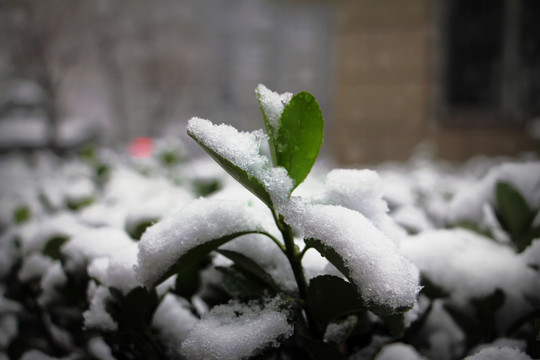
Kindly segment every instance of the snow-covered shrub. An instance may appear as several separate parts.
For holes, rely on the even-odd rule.
[[[211,157],[191,160],[178,138],[144,142],[144,149],[129,156],[116,152],[87,148],[78,156],[59,157],[42,151],[31,155],[6,155],[0,160],[0,359],[347,359],[530,359],[539,357],[540,269],[540,166],[538,160],[476,160],[457,168],[418,154],[406,164],[383,164],[372,170],[312,168],[322,143],[323,119],[316,100],[307,92],[278,94],[260,86],[256,89],[266,131],[244,132],[195,117],[188,122],[188,133]]]

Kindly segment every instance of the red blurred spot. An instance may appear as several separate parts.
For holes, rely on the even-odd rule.
[[[139,158],[147,158],[151,156],[153,152],[154,148],[154,144],[152,139],[147,137],[136,137],[131,140],[128,146],[129,153],[132,157]]]

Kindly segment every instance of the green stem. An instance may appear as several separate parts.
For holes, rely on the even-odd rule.
[[[279,219],[274,213],[274,218],[276,219],[278,227],[282,233],[285,244],[286,254],[289,261],[298,287],[300,298],[304,303],[307,303],[307,282],[306,282],[301,262],[302,254],[298,252],[295,246],[291,227],[285,223],[283,217],[279,215]],[[304,310],[310,330],[312,336],[317,339],[319,339],[323,336],[319,332],[315,322],[311,315],[307,306],[304,306]]]
[[[253,233],[255,233],[265,235],[273,241],[282,251],[286,256],[286,249],[285,247],[279,240],[269,233],[262,231],[257,231]]]
[[[311,246],[305,246],[301,253],[300,254],[300,259],[303,259],[304,256],[308,249],[309,251],[309,249],[313,247]]]

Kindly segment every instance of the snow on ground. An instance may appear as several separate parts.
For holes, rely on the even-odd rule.
[[[275,168],[261,150],[265,136],[262,132],[242,133],[230,127],[195,118],[190,121],[189,132],[208,147],[259,181],[293,230],[300,250],[306,245],[301,236],[316,238],[342,257],[348,280],[356,285],[364,302],[392,309],[414,306],[404,317],[409,330],[421,324],[416,334],[422,346],[372,338],[370,343],[380,345],[372,355],[378,360],[405,359],[467,359],[529,359],[527,345],[517,332],[505,334],[517,320],[538,308],[540,289],[540,239],[536,239],[521,253],[517,253],[496,215],[494,189],[498,181],[508,182],[521,192],[532,210],[540,208],[540,161],[499,162],[492,159],[478,159],[458,168],[420,158],[405,164],[385,164],[370,170],[341,169],[329,171],[316,168],[289,199],[292,181],[283,169]],[[114,348],[103,335],[119,327],[109,310],[117,292],[125,296],[141,285],[151,288],[181,256],[217,238],[244,232],[266,232],[281,243],[282,237],[267,207],[208,159],[185,159],[174,165],[165,165],[156,157],[129,160],[115,153],[100,153],[100,162],[72,156],[64,160],[45,152],[33,156],[13,155],[0,157],[0,359],[25,326],[18,318],[29,315],[28,300],[15,297],[11,280],[33,290],[31,299],[41,315],[52,309],[71,314],[63,296],[76,283],[86,306],[77,310],[86,331],[95,331],[84,345],[74,344],[75,338],[55,316],[42,316],[44,328],[73,354],[87,352],[104,359],[114,359]],[[223,279],[219,269],[233,266],[233,261],[214,253],[201,270],[201,286],[185,298],[179,295],[174,274],[158,288],[158,303],[149,320],[150,332],[171,351],[181,352],[189,359],[240,359],[255,355],[292,336],[291,314],[279,297],[258,302],[233,300],[209,301],[212,296],[224,296],[218,289]],[[296,282],[286,256],[268,235],[250,233],[221,247],[242,254],[260,266],[289,297],[298,296]],[[501,289],[505,300],[495,315],[497,327],[493,338],[467,349],[467,333],[458,326],[447,305],[457,305],[470,310],[472,302]],[[307,283],[315,276],[329,274],[345,278],[336,267],[312,248],[302,258]],[[276,94],[261,86],[256,90],[272,127],[291,94]],[[418,284],[426,278],[449,294],[439,299],[429,298]],[[22,355],[22,359],[55,358],[30,347]],[[455,226],[461,222],[477,224],[483,234]],[[347,331],[335,321],[327,334]],[[380,319],[371,313],[367,319],[380,325]],[[97,173],[98,164],[108,168],[104,175]],[[344,324],[355,324],[361,320],[351,317]],[[133,234],[144,230],[140,242]]]

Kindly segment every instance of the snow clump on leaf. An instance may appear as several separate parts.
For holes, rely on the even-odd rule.
[[[320,241],[323,247],[332,254],[337,254],[343,261],[343,267],[338,266],[330,257],[329,259],[357,288],[359,294],[372,310],[378,309],[391,312],[412,307],[416,300],[416,296],[420,289],[418,269],[407,259],[400,254],[395,244],[390,240],[363,215],[356,211],[339,206],[305,204],[294,198],[287,212],[287,221],[302,230],[304,238]]]
[[[260,305],[254,301],[246,305],[232,299],[228,304],[216,306],[199,321],[182,345],[182,353],[189,359],[219,360],[224,359],[232,360],[248,358],[271,346],[275,347],[279,346],[279,341],[288,338],[293,334],[294,328],[287,320],[287,313],[280,309],[281,298],[276,298]]]
[[[186,255],[189,251],[212,241],[244,233],[264,230],[260,222],[250,211],[249,206],[241,202],[200,198],[193,201],[180,210],[147,229],[139,243],[138,264],[136,268],[138,281],[148,287],[154,286],[164,276],[180,257]]]

